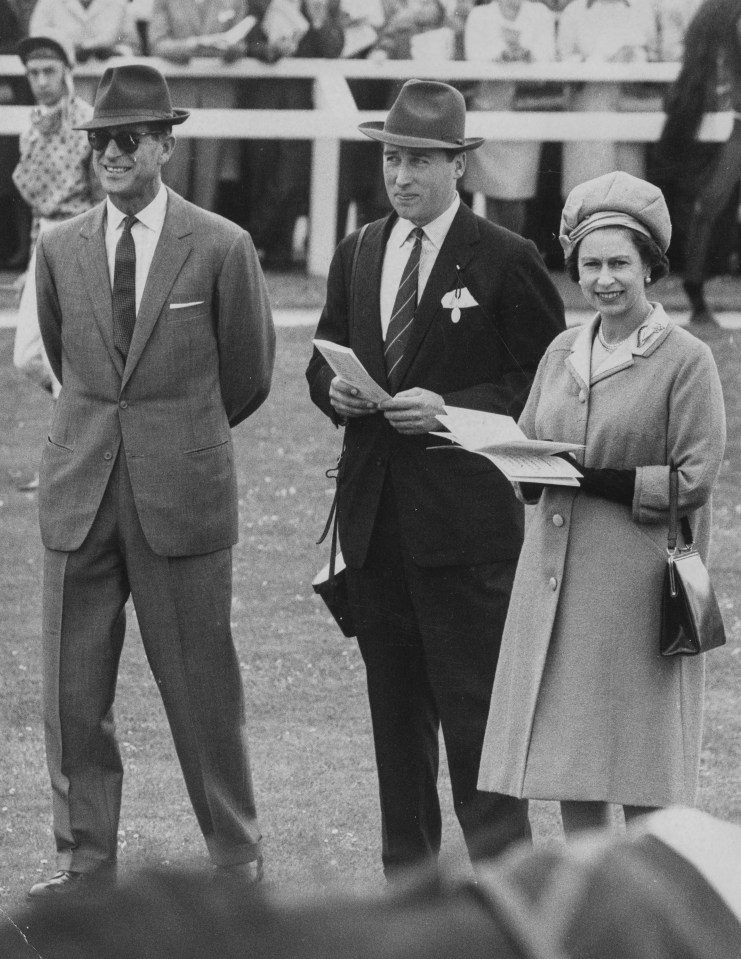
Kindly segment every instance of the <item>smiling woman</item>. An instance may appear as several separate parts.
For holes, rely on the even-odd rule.
[[[587,182],[573,189],[562,211],[561,234],[567,269],[596,313],[590,323],[557,336],[542,360],[519,425],[528,437],[582,444],[580,488],[540,487],[521,489],[522,496],[537,505],[521,554],[505,628],[482,759],[479,788],[532,799],[559,800],[566,833],[609,822],[608,804],[621,804],[628,820],[652,807],[694,803],[699,767],[704,675],[702,657],[667,660],[659,657],[659,600],[666,562],[670,464],[679,468],[679,511],[688,517],[698,549],[707,556],[710,534],[711,495],[723,458],[726,422],[718,374],[709,348],[672,323],[659,303],[648,301],[646,286],[666,272],[671,225],[665,201],[658,187],[619,171]]]

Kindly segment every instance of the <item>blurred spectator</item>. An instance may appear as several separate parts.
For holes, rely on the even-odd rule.
[[[390,209],[377,156],[377,149],[372,142],[342,141],[340,156],[340,176],[337,233],[337,242],[346,234],[350,207],[354,204],[356,225],[361,226],[381,217]],[[345,42],[341,55],[343,58],[366,59],[375,46],[380,32],[386,21],[386,11],[382,0],[341,0],[340,13]],[[361,79],[349,79],[348,84],[359,110],[382,110],[388,108],[393,82]]]
[[[534,62],[555,60],[555,25],[553,13],[539,0],[493,0],[471,10],[465,27],[464,45],[467,60],[506,62]],[[470,155],[462,186],[471,193],[480,192],[486,196],[487,218],[520,234],[524,233],[528,200],[535,196],[542,143],[534,141],[510,142],[490,140]],[[505,111],[516,107],[517,83],[481,82],[469,102],[472,109]]]
[[[128,0],[37,0],[30,21],[29,31],[33,35],[43,34],[46,30],[54,30],[65,36],[73,46],[77,60],[82,62],[93,56],[101,59],[115,55],[131,54]]]
[[[710,252],[725,210],[729,212],[735,232],[739,180],[741,176],[741,4],[736,0],[705,0],[692,20],[686,34],[681,71],[667,97],[665,123],[657,148],[657,177],[667,189],[672,201],[675,223],[683,240],[684,287],[690,301],[692,322],[713,322],[714,318],[704,299],[704,281],[710,270]],[[733,111],[734,120],[730,136],[724,144],[698,142],[696,138],[704,113],[729,109]]]
[[[668,62],[680,61],[683,55],[685,34],[691,20],[700,4],[701,0],[651,0],[657,31],[657,60]]]
[[[36,4],[37,0],[9,0],[8,4],[13,10],[17,18],[21,33],[24,37],[28,35],[29,24],[31,15]],[[2,33],[0,37],[7,39],[6,34]]]
[[[27,263],[29,252],[28,240],[30,216],[27,208],[18,195],[12,180],[12,173],[18,161],[18,146],[17,137],[0,135],[0,219],[4,225],[0,237],[0,261],[8,268],[23,268]],[[0,55],[15,54],[18,42],[25,34],[16,5],[8,0],[0,0]],[[0,105],[31,104],[31,98],[25,78],[5,77],[0,79]]]
[[[648,0],[571,0],[560,16],[558,32],[558,48],[560,59],[587,62],[638,62],[655,59],[657,47],[656,25]],[[640,143],[583,140],[563,143],[562,193],[564,197],[578,184],[613,170],[622,170],[640,178],[645,178],[645,146]],[[627,108],[627,92],[621,84],[596,83],[575,85],[571,94],[569,108],[574,111],[618,112]]]
[[[311,141],[254,140],[249,142],[246,152],[247,179],[249,194],[247,227],[259,252],[264,266],[269,269],[289,269],[295,266],[293,244],[294,230],[298,218],[308,215],[311,172]],[[261,23],[269,48],[285,56],[316,58],[336,58],[340,56],[344,43],[339,0],[276,0],[272,0]],[[277,80],[262,80],[248,87],[249,107],[256,109],[282,109],[301,110],[312,109],[312,80],[295,78]]]
[[[91,152],[86,133],[73,128],[91,118],[92,108],[74,94],[71,77],[74,60],[73,48],[64,35],[56,31],[48,30],[23,40],[18,48],[36,104],[31,112],[30,123],[20,136],[20,160],[13,174],[14,182],[33,214],[31,234],[32,252],[19,305],[13,356],[14,365],[56,398],[60,386],[51,369],[41,340],[36,303],[35,246],[39,233],[53,225],[87,210],[103,195],[91,166]],[[24,489],[34,489],[38,480],[32,480]]]
[[[379,33],[377,42],[370,54],[370,59],[425,59],[430,58],[446,60],[452,59],[455,55],[454,34],[442,0],[395,0],[387,5],[388,12],[385,23]]]
[[[226,32],[236,27],[248,16],[262,15],[267,4],[248,0],[154,0],[149,31],[149,53],[180,63],[187,63],[193,57],[217,56],[228,61],[247,53],[247,39],[229,36]],[[164,182],[181,195],[207,210],[215,211],[220,181],[236,181],[239,176],[238,162],[239,148],[237,141],[186,137],[178,140],[174,154],[162,173]],[[233,108],[237,106],[237,88],[235,82],[225,78],[200,78],[196,81],[180,76],[167,79],[173,99],[187,108]]]
[[[384,25],[386,21],[386,12],[384,7],[383,0],[340,0],[340,21],[344,37],[344,44],[341,53],[342,58],[354,58],[365,56],[377,43],[379,31]]]
[[[137,52],[144,56],[150,55],[150,46],[149,33],[153,10],[153,6],[154,0],[130,0],[129,12],[129,16],[134,26],[138,42],[138,47]]]

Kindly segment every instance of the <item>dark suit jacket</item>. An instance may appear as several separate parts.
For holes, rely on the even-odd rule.
[[[520,416],[540,358],[553,337],[565,328],[563,305],[533,244],[477,216],[462,203],[435,262],[418,308],[404,356],[399,391],[419,386],[442,395],[446,404]],[[481,457],[458,450],[432,450],[428,447],[450,444],[431,435],[404,437],[390,427],[381,414],[350,420],[346,430],[346,452],[339,476],[339,533],[343,556],[350,567],[363,567],[386,473],[390,469],[403,533],[416,563],[423,566],[471,565],[517,558],[522,542],[523,513],[506,478]],[[364,237],[358,259],[353,297],[349,291],[352,257],[357,235],[346,238],[338,247],[330,268],[326,301],[316,337],[351,346],[374,379],[387,389],[380,316],[380,280],[386,241],[395,218],[394,214],[371,224]],[[327,394],[334,373],[316,350],[306,370],[313,401],[336,422]],[[441,298],[456,287],[459,277],[479,305],[464,309],[459,322],[452,322],[451,311],[442,307]]]
[[[196,207],[169,190],[167,213],[145,287],[126,364],[113,344],[112,299],[105,244],[105,203],[45,233],[37,245],[38,319],[50,363],[63,386],[42,460],[39,504],[42,539],[47,548],[68,551],[79,547],[93,522],[119,448],[125,454],[139,517],[149,545],[158,555],[194,555],[228,547],[237,541],[237,488],[230,429],[257,409],[268,394],[272,373],[275,337],[265,283],[251,238],[235,224]]]

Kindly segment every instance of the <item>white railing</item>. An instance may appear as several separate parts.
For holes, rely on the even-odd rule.
[[[309,224],[308,269],[311,274],[326,275],[335,244],[340,145],[342,140],[365,140],[357,128],[360,122],[383,119],[386,111],[359,111],[347,79],[402,80],[412,77],[441,79],[453,82],[485,80],[512,82],[612,85],[624,83],[636,84],[652,91],[667,87],[676,77],[679,67],[676,63],[613,64],[575,63],[499,64],[464,61],[385,61],[381,63],[361,60],[285,59],[271,66],[248,58],[226,65],[215,59],[195,59],[185,67],[155,58],[146,59],[170,79],[185,78],[209,84],[241,84],[244,109],[194,109],[188,122],[177,130],[178,137],[237,139],[308,139],[313,145]],[[507,141],[611,141],[652,142],[658,139],[664,120],[662,111],[631,112],[470,112],[467,119],[467,135]],[[256,110],[249,107],[249,79],[303,78],[313,81],[313,110]],[[133,61],[129,59],[87,63],[75,69],[75,84],[81,95],[92,102],[97,83],[107,65]],[[17,135],[27,124],[29,107],[0,106],[0,135]],[[723,141],[729,136],[732,114],[706,115],[699,135],[702,140]],[[0,78],[23,75],[23,68],[17,56],[0,56]]]

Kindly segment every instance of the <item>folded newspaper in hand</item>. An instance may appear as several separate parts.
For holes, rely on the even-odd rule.
[[[389,394],[379,386],[366,370],[351,348],[337,344],[333,342],[314,338],[313,344],[324,357],[336,375],[341,377],[344,381],[358,390],[362,398],[378,403],[391,398]]]
[[[570,452],[584,449],[583,445],[579,444],[528,439],[512,418],[504,415],[449,406],[445,406],[445,413],[436,417],[450,432],[436,432],[432,434],[452,441],[451,450],[460,448],[483,456],[488,459],[512,482],[538,483],[552,485],[578,486],[579,471],[572,463],[554,455],[561,452]],[[447,447],[433,447],[438,450]]]

